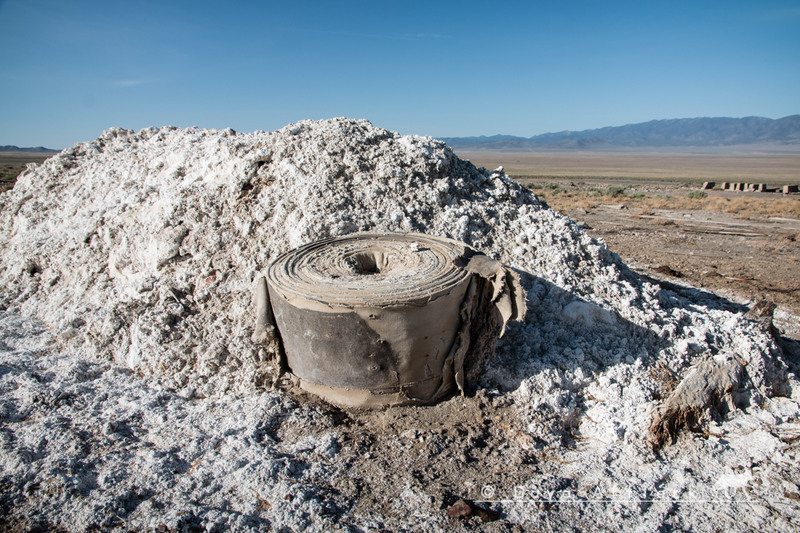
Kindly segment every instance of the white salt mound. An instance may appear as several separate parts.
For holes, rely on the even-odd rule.
[[[796,367],[762,325],[746,319],[738,306],[697,289],[656,284],[629,270],[613,253],[498,170],[477,169],[437,140],[388,132],[361,120],[302,121],[275,132],[242,133],[169,127],[135,132],[115,128],[27,170],[0,199],[0,421],[2,481],[0,512],[20,528],[105,529],[231,530],[369,528],[446,530],[458,526],[445,516],[446,498],[408,476],[381,489],[392,506],[371,509],[343,479],[369,479],[351,459],[366,452],[343,445],[343,434],[332,415],[320,407],[299,405],[283,391],[264,392],[274,376],[270,354],[250,340],[255,320],[251,291],[272,257],[310,241],[361,231],[415,231],[460,240],[520,271],[527,294],[527,321],[511,325],[481,383],[496,406],[511,406],[524,431],[508,437],[506,454],[541,453],[544,458],[559,457],[523,480],[492,485],[500,503],[480,494],[501,512],[502,524],[558,529],[596,515],[599,528],[652,530],[662,528],[765,527],[789,531],[798,517],[795,448],[785,445],[800,416]],[[664,391],[661,370],[682,379],[698,362],[734,357],[746,367],[747,383],[731,400],[729,415],[707,420],[716,429],[703,437],[684,435],[662,456],[648,448],[648,426]],[[749,503],[722,503],[698,513],[687,494],[705,494],[704,489],[748,495]],[[534,490],[582,500],[580,505],[559,505],[544,516]],[[263,429],[288,424],[299,429],[278,441]],[[489,455],[483,468],[498,470],[506,459]],[[402,448],[395,434],[374,437]],[[444,462],[440,450],[426,460]],[[322,491],[321,478],[334,488]]]

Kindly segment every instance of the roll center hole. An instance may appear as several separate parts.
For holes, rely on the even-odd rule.
[[[389,255],[380,250],[368,250],[354,254],[348,258],[348,262],[356,274],[363,275],[372,275],[384,272],[389,269]]]

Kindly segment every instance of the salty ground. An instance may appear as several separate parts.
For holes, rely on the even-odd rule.
[[[109,130],[92,142],[79,144],[23,174],[0,200],[0,524],[9,531],[468,531],[554,531],[795,530],[800,517],[798,446],[800,442],[800,393],[798,344],[776,332],[769,317],[750,314],[745,301],[640,274],[570,218],[556,212],[501,171],[476,168],[433,139],[397,135],[360,120],[336,119],[293,124],[275,132],[242,133],[192,129]],[[254,283],[272,257],[309,241],[356,231],[418,231],[461,240],[516,269],[526,290],[527,320],[510,326],[474,392],[428,407],[397,407],[379,411],[341,410],[296,390],[288,377],[278,378],[270,350],[252,342]],[[675,401],[696,417],[674,427],[665,443],[653,438],[654,421]],[[721,389],[704,368],[736,368],[736,377]],[[681,392],[704,380],[696,401],[682,404]]]

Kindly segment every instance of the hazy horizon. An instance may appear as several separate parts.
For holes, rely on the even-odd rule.
[[[736,149],[737,145],[724,146],[684,145],[666,145],[660,146],[654,145],[630,146],[620,145],[616,148],[620,150],[657,149],[669,151],[679,151],[694,148],[705,151],[714,148],[724,152],[730,148]],[[21,145],[17,143],[1,143],[0,147],[7,146],[14,146],[20,149],[42,148],[59,151],[69,146],[56,147],[48,146],[39,143],[32,145]],[[704,118],[732,118],[737,119],[750,117],[682,117],[678,119],[654,119],[640,123],[603,126],[597,129],[609,127],[611,128],[628,126],[655,121],[668,120],[679,120],[683,118],[689,119]],[[461,138],[465,139],[485,137],[489,138],[495,136],[505,136],[508,134],[500,133],[490,133],[467,136],[431,136],[435,138]],[[532,138],[538,135],[555,134],[565,132],[578,133],[592,130],[568,130],[565,129],[528,136],[514,136],[520,138]],[[787,150],[794,152],[800,149],[800,145],[787,145]],[[787,117],[757,117],[775,120]],[[516,150],[512,149],[502,149],[499,151],[507,151],[512,152]],[[755,145],[763,144],[767,145],[771,143],[755,143]],[[155,126],[158,127],[163,127],[171,125]],[[221,128],[207,128],[210,129],[223,129]],[[787,116],[794,116],[798,114],[792,114]],[[374,125],[381,127],[378,123]]]

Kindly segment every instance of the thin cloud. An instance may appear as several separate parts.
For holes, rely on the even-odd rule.
[[[311,33],[327,35],[353,37],[373,39],[411,40],[430,39],[448,39],[453,37],[449,35],[430,33],[404,34],[378,34],[354,32],[299,28],[284,28],[288,31],[307,33]]]
[[[120,88],[140,86],[155,83],[155,82],[151,80],[141,79],[123,79],[119,80],[115,80],[110,83],[111,86]]]
[[[767,12],[763,17],[764,19],[769,20],[782,20],[795,18],[800,17],[800,8],[787,8],[785,9],[775,10]]]
[[[413,36],[419,39],[451,39],[452,37],[451,35],[431,33],[418,33]]]

